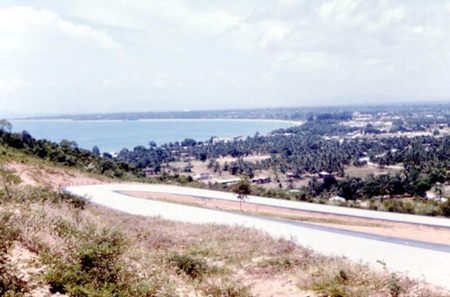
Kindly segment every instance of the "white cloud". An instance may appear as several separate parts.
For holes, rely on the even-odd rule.
[[[7,107],[18,111],[23,105],[36,113],[50,108],[56,111],[66,108],[76,111],[229,108],[242,106],[291,105],[308,103],[349,102],[362,98],[379,102],[398,98],[407,99],[450,98],[450,2],[438,1],[429,2],[401,0],[320,0],[314,1],[270,0],[227,1],[143,0],[61,0],[62,5],[36,3],[34,7],[3,7],[0,12],[0,104],[5,106],[6,98],[13,98],[15,102]],[[31,101],[40,103],[31,105],[26,103]]]
[[[104,32],[99,31],[85,25],[79,25],[63,20],[55,13],[48,10],[40,10],[29,7],[14,7],[12,8],[0,9],[0,38],[2,45],[0,49],[2,51],[8,50],[15,51],[31,51],[37,49],[41,49],[60,48],[66,46],[67,39],[80,44],[90,44],[90,46],[95,46],[108,49],[121,49],[120,45]]]
[[[233,26],[240,21],[241,17],[236,15],[230,14],[226,9],[200,10],[189,7],[188,2],[177,0],[153,1],[142,1],[138,0],[120,1],[99,0],[94,2],[86,0],[80,0],[72,2],[72,13],[79,17],[106,24],[113,26],[144,30],[161,33],[163,30],[162,26],[169,25],[165,30],[169,33],[171,29],[170,25],[175,25],[180,30],[185,30],[194,31],[198,33],[219,34]]]

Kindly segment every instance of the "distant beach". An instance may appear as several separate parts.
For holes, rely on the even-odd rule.
[[[117,152],[124,148],[130,149],[140,145],[147,146],[150,141],[154,141],[159,145],[171,142],[181,141],[187,138],[192,138],[198,141],[205,141],[212,137],[217,137],[223,139],[228,139],[241,136],[251,136],[256,133],[265,134],[277,129],[300,125],[302,122],[267,119],[149,119],[127,120],[83,120],[61,119],[26,119],[22,120],[12,120],[13,130],[17,132],[25,130],[29,132],[36,138],[43,138],[58,142],[64,139],[76,141],[81,148],[90,149],[96,145],[103,151],[110,152]]]

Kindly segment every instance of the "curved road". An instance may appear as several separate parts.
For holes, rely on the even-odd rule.
[[[129,191],[136,191],[166,193],[236,201],[235,195],[230,193],[162,185],[134,184],[106,184],[98,185],[69,187],[66,190],[74,194],[88,198],[94,203],[132,214],[148,216],[160,216],[167,219],[193,223],[215,223],[229,225],[239,225],[253,228],[264,231],[275,237],[295,240],[298,243],[326,255],[344,256],[350,259],[367,263],[374,267],[382,268],[380,263],[385,263],[389,270],[405,273],[412,277],[423,279],[437,285],[450,289],[450,246],[417,242],[342,230],[309,224],[269,218],[245,215],[166,202],[156,201],[128,196],[118,192]],[[394,221],[423,224],[450,228],[450,220],[446,219],[370,211],[265,198],[250,196],[248,202],[281,207],[286,207],[295,209]]]

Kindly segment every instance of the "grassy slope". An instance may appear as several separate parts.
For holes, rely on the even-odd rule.
[[[381,269],[375,272],[362,265],[351,263],[344,259],[324,257],[284,240],[275,240],[260,232],[238,227],[228,227],[208,224],[196,225],[128,215],[93,205],[81,206],[68,197],[34,187],[15,187],[10,195],[2,194],[0,202],[1,233],[4,249],[0,244],[0,270],[4,270],[0,279],[0,290],[6,283],[11,289],[15,283],[17,294],[12,296],[21,296],[20,290],[31,296],[46,296],[51,291],[76,296],[402,296],[450,296],[449,292],[440,292]],[[2,159],[26,164],[29,171],[37,166],[44,171],[63,170],[70,175],[77,176],[84,173],[60,167],[9,150]],[[1,252],[6,256],[2,262]]]

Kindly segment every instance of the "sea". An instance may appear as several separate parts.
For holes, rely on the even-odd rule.
[[[280,128],[286,128],[294,126],[295,122],[271,120],[249,120],[205,119],[196,120],[192,119],[156,119],[153,120],[119,121],[113,120],[94,120],[90,121],[62,120],[11,120],[14,132],[28,131],[34,137],[38,139],[44,138],[55,142],[59,142],[64,139],[75,141],[81,148],[90,149],[94,146],[98,146],[102,152],[118,152],[124,148],[132,149],[138,145],[148,146],[150,141],[154,141],[159,145],[172,142],[181,141],[187,138],[192,138],[198,141],[203,141],[215,137],[222,139],[228,139],[241,136],[252,136],[256,133],[265,134]]]

